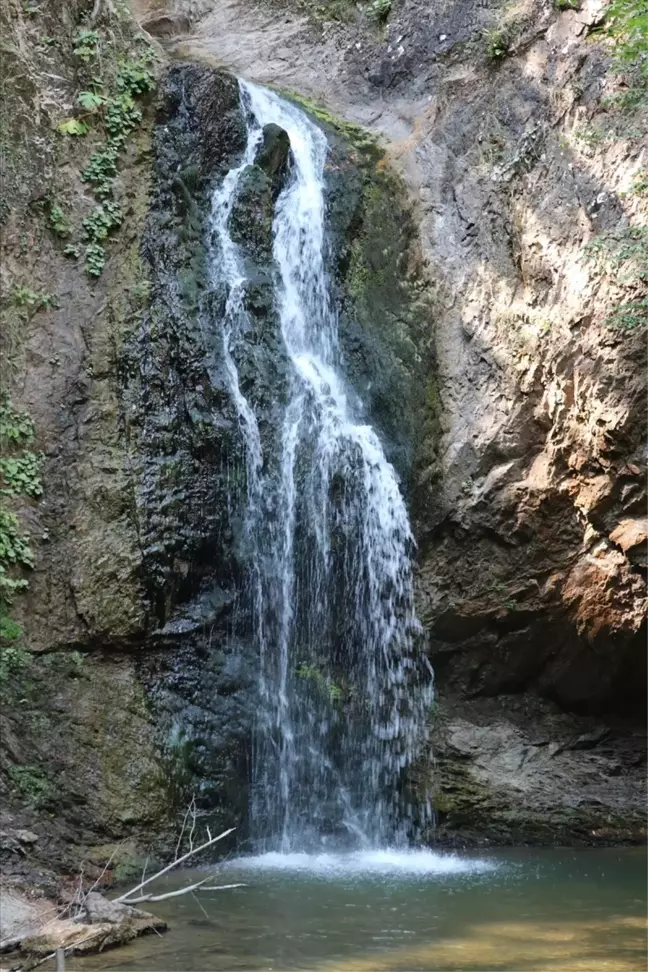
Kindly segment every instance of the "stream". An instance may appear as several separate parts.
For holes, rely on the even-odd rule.
[[[150,906],[170,924],[166,935],[142,937],[124,948],[85,959],[68,959],[70,970],[155,970],[161,972],[216,970],[320,970],[324,972],[358,972],[368,970],[561,970],[621,972],[646,969],[646,856],[644,848],[603,849],[509,849],[463,855],[425,851],[368,851],[345,855],[269,854],[226,862],[216,868],[215,883],[246,882],[246,888],[176,898]],[[161,891],[198,879],[195,870],[159,882]]]

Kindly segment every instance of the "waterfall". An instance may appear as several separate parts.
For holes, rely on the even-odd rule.
[[[265,849],[313,849],[334,843],[365,847],[406,841],[421,809],[410,806],[402,785],[403,770],[420,754],[432,692],[432,674],[421,647],[421,631],[413,607],[412,559],[414,543],[398,479],[375,432],[362,418],[362,405],[346,386],[339,344],[337,315],[325,264],[326,240],[324,173],[328,147],[325,135],[302,110],[269,90],[240,81],[241,101],[249,133],[241,165],[231,170],[213,196],[211,219],[212,284],[227,293],[222,328],[226,373],[246,450],[247,478],[245,537],[250,559],[249,600],[259,658],[259,701],[254,743],[250,817],[252,834]],[[290,139],[290,170],[274,209],[273,254],[276,275],[275,302],[289,369],[282,423],[272,454],[265,454],[255,410],[243,393],[232,349],[252,327],[245,306],[245,260],[230,234],[229,221],[242,178],[258,152],[265,125],[280,125]]]

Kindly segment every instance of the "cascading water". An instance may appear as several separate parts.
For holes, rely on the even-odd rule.
[[[241,99],[248,127],[247,146],[241,164],[230,172],[212,198],[212,282],[226,291],[223,336],[225,366],[246,449],[247,473],[246,541],[251,561],[249,593],[260,662],[260,696],[253,757],[251,831],[265,849],[311,849],[334,842],[366,847],[406,841],[415,814],[401,791],[401,773],[420,753],[432,691],[431,670],[421,651],[421,633],[413,608],[412,565],[413,539],[397,478],[372,427],[362,421],[362,406],[346,389],[338,343],[337,317],[325,266],[324,170],[328,147],[324,133],[299,109],[271,91],[240,81]],[[241,387],[232,348],[252,326],[245,308],[245,261],[230,234],[229,221],[244,174],[257,156],[265,125],[279,125],[290,139],[290,172],[275,204],[273,256],[276,269],[276,306],[290,369],[278,455],[264,455],[258,420]]]

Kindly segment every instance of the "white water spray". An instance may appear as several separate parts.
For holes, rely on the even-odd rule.
[[[360,408],[346,390],[338,342],[338,321],[325,266],[325,165],[328,147],[324,133],[298,108],[267,89],[240,81],[241,96],[248,127],[247,145],[241,165],[230,171],[212,201],[213,284],[227,288],[222,345],[230,390],[246,447],[247,481],[246,535],[252,560],[250,592],[260,663],[260,700],[255,742],[250,828],[264,846],[285,852],[320,847],[334,841],[367,848],[406,840],[411,825],[400,786],[403,771],[418,756],[425,739],[425,722],[432,695],[431,670],[420,649],[421,633],[413,608],[412,565],[413,540],[397,477],[373,428],[361,421]],[[242,178],[258,152],[266,124],[279,125],[290,137],[291,169],[275,207],[273,255],[277,270],[276,306],[290,371],[278,457],[264,455],[257,417],[242,391],[231,348],[251,326],[245,307],[245,264],[230,234],[229,221]]]

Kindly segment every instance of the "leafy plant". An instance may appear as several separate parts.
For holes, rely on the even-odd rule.
[[[73,136],[82,136],[88,133],[88,125],[84,122],[76,118],[71,118],[65,120],[59,124],[57,130],[62,134]]]
[[[574,10],[580,10],[580,0],[554,0],[554,6],[556,10],[562,11],[571,9]]]
[[[631,195],[643,195],[648,194],[648,170],[642,169],[634,177],[629,193]]]
[[[621,271],[617,276],[617,281],[626,284],[648,281],[648,227],[640,226],[631,226],[622,230],[601,234],[585,245],[584,252],[586,259],[597,264],[600,270],[616,269]]]
[[[40,767],[33,765],[19,766],[13,765],[8,768],[8,775],[13,786],[28,803],[35,808],[42,808],[52,801],[55,792],[52,784]]]
[[[99,277],[104,269],[106,258],[105,248],[101,244],[95,243],[91,243],[86,247],[85,254],[85,267],[86,271],[90,276]]]
[[[77,101],[86,111],[95,112],[104,104],[105,98],[95,92],[89,91],[81,91],[77,96]]]
[[[117,170],[118,147],[113,144],[94,153],[82,173],[82,179],[92,184],[96,194],[101,197],[109,195],[112,188],[112,181],[116,174]]]
[[[296,669],[295,674],[298,678],[305,679],[311,682],[317,692],[327,698],[332,705],[340,702],[343,697],[343,691],[341,687],[314,665],[309,665],[305,663],[301,663]]]
[[[595,264],[599,272],[614,272],[617,285],[627,288],[629,294],[605,320],[605,325],[618,330],[629,331],[648,325],[648,298],[644,296],[648,279],[648,226],[631,226],[619,231],[602,234],[586,244],[584,251],[585,259]],[[642,291],[639,296],[635,296],[638,288]]]
[[[42,455],[27,451],[22,456],[14,457],[0,457],[0,477],[4,481],[4,485],[0,490],[4,495],[18,495],[22,494],[37,498],[42,494],[42,487],[40,479],[40,466],[42,462]]]
[[[61,206],[56,204],[50,208],[49,221],[50,225],[54,233],[58,236],[63,238],[70,235],[71,229],[67,219]]]
[[[90,62],[98,53],[100,38],[98,32],[94,30],[80,28],[75,35],[73,42],[73,54],[85,63]]]
[[[485,31],[483,35],[486,57],[492,61],[498,61],[503,59],[509,54],[510,48],[510,39],[508,33],[502,29],[491,28]]]
[[[0,563],[30,567],[34,566],[33,554],[29,545],[28,537],[20,532],[19,523],[16,515],[4,509],[0,509]],[[19,581],[19,587],[25,586]]]
[[[25,286],[19,284],[14,286],[9,296],[10,302],[14,307],[26,309],[34,313],[42,309],[49,309],[57,307],[57,300],[55,296],[50,294],[36,292]]]
[[[606,21],[608,32],[616,42],[615,54],[618,62],[622,65],[629,65],[638,69],[644,76],[648,76],[648,12],[645,0],[613,0],[606,12]]]
[[[34,427],[33,422],[27,412],[14,410],[10,401],[6,400],[0,406],[0,445],[4,451],[8,444],[28,444],[34,439]]]
[[[41,457],[25,448],[33,441],[34,431],[33,423],[27,412],[15,410],[10,401],[6,399],[0,401],[0,497],[25,495],[36,498],[42,494],[40,474]],[[34,560],[28,536],[22,532],[17,515],[0,504],[0,644],[14,643],[21,634],[19,627],[9,616],[9,609],[15,597],[27,587],[26,578],[13,576],[15,568],[33,568]]]
[[[625,331],[631,331],[641,327],[648,327],[648,297],[624,302],[608,316],[604,322],[605,325],[614,329]]]
[[[577,128],[575,134],[577,139],[586,145],[591,148],[602,142],[610,140],[614,136],[608,131],[606,131],[599,127],[592,125],[583,124]]]
[[[645,0],[612,0],[606,11],[605,24],[604,29],[612,40],[614,53],[613,70],[621,76],[622,88],[605,99],[605,106],[615,108],[625,113],[634,113],[637,109],[648,107],[648,10]],[[640,137],[645,136],[645,131],[641,131]]]
[[[105,126],[113,145],[121,148],[126,141],[128,134],[142,121],[142,115],[129,92],[107,101],[104,120]]]
[[[144,63],[140,62],[127,61],[121,63],[118,70],[117,79],[117,87],[120,92],[125,92],[133,96],[141,95],[153,91],[156,83],[154,75]],[[391,0],[389,0],[389,4],[391,7]]]
[[[123,214],[120,206],[116,201],[106,200],[96,207],[89,216],[81,222],[87,239],[92,242],[97,242],[105,240],[112,229],[120,225],[123,220]]]
[[[82,178],[91,185],[99,204],[82,223],[86,244],[84,264],[86,272],[93,277],[100,276],[105,266],[106,256],[104,242],[112,231],[122,224],[123,214],[118,202],[112,198],[119,154],[130,134],[142,122],[142,113],[134,99],[151,91],[157,82],[150,67],[156,57],[150,45],[143,44],[138,57],[120,59],[112,78],[93,77],[94,90],[81,91],[77,97],[79,104],[92,113],[101,113],[107,138],[104,144],[94,152],[82,173]],[[77,35],[79,41],[75,50],[95,51],[102,42],[97,31]],[[68,255],[79,255],[71,250]]]
[[[384,23],[387,19],[391,11],[392,4],[392,0],[373,0],[370,8],[373,18],[380,24]]]

